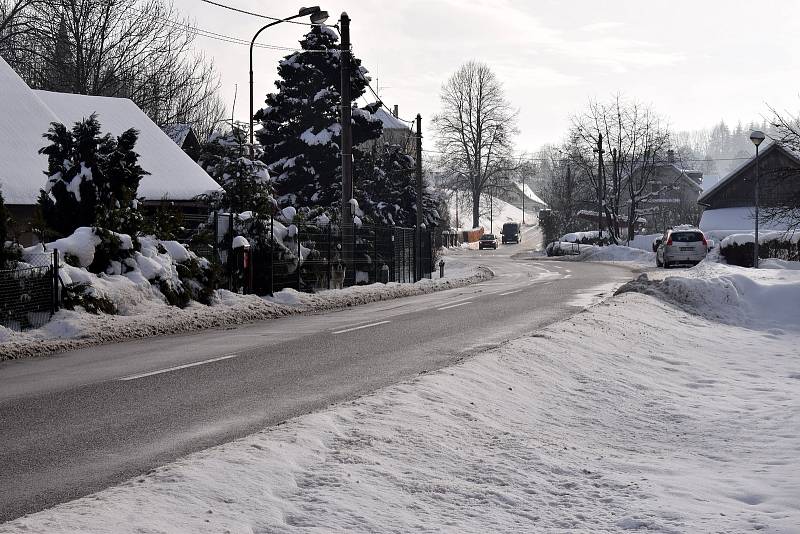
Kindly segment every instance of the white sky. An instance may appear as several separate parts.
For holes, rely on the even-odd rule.
[[[581,110],[590,98],[606,98],[617,92],[652,105],[677,131],[709,127],[722,118],[729,122],[758,120],[768,112],[767,105],[794,112],[800,108],[800,31],[800,1],[674,0],[569,0],[397,0],[321,1],[320,6],[331,14],[328,23],[335,23],[342,11],[349,13],[354,51],[378,82],[382,98],[388,105],[399,104],[401,117],[412,118],[417,112],[423,115],[423,135],[428,130],[430,117],[438,111],[440,84],[465,61],[474,59],[489,63],[503,83],[510,101],[520,110],[518,151],[533,151],[543,144],[560,141],[568,129],[570,115]],[[235,117],[246,121],[248,102],[248,47],[197,37],[196,46],[214,59],[222,78],[224,100],[230,109],[236,83],[239,89]],[[248,40],[267,21],[235,13],[194,0],[175,0],[176,7],[203,29]],[[289,52],[255,49],[255,108],[259,108],[276,77],[277,61]],[[221,0],[224,4],[277,17],[289,16],[311,1]],[[294,47],[304,32],[302,25],[282,24],[264,31],[258,42]],[[426,147],[431,148],[431,136],[426,136]]]

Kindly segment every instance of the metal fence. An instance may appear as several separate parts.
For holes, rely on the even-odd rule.
[[[269,294],[288,288],[307,292],[380,282],[413,282],[432,275],[434,254],[431,233],[423,230],[419,249],[414,228],[367,226],[341,228],[332,224],[328,225],[291,225],[292,234],[283,239],[284,245],[254,247],[249,250],[237,249],[233,255],[235,276],[244,291],[259,294]],[[416,262],[419,256],[419,269]]]
[[[38,327],[48,322],[54,312],[58,310],[59,304],[58,252],[54,251],[40,254],[26,255],[25,261],[17,262],[13,269],[0,269],[0,324],[12,330],[21,330]]]

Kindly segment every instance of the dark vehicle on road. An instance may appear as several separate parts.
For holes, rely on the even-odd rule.
[[[486,248],[491,248],[496,250],[498,247],[498,240],[494,234],[484,234],[479,241],[479,250]]]
[[[696,265],[706,257],[709,248],[709,244],[701,230],[696,227],[682,227],[668,228],[662,237],[654,241],[653,249],[656,254],[656,266],[667,268],[673,265],[680,264],[689,264]]]
[[[502,244],[511,243],[520,243],[521,237],[521,227],[519,223],[513,222],[508,222],[503,225],[501,233],[502,239]]]

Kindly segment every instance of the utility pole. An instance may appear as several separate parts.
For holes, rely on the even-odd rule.
[[[417,255],[417,280],[422,279],[422,260],[421,256],[422,248],[423,203],[423,190],[422,163],[421,159],[422,155],[422,150],[421,115],[417,113],[416,120],[416,127],[417,131],[416,140],[416,160],[415,164],[416,188],[416,209]]]
[[[597,180],[598,184],[598,224],[599,238],[602,239],[603,221],[603,212],[605,197],[605,180],[603,170],[604,169],[603,162],[603,156],[604,150],[602,147],[602,141],[603,139],[602,134],[599,134],[597,143],[597,147],[594,151],[598,154],[598,176]]]
[[[354,233],[352,207],[350,201],[353,197],[352,164],[352,140],[350,68],[350,19],[346,12],[342,12],[340,20],[341,41],[340,46],[340,62],[341,80],[340,84],[341,102],[341,141],[342,173],[341,223],[342,233],[342,252],[345,265],[349,264],[352,257],[350,246],[353,240],[349,238],[350,231]]]
[[[522,225],[526,224],[525,223],[525,174],[523,170],[522,177]]]

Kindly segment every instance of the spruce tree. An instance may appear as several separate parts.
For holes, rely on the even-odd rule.
[[[256,136],[264,149],[263,159],[274,179],[274,185],[280,206],[309,207],[313,216],[326,212],[330,216],[336,214],[341,200],[340,111],[340,55],[337,46],[338,36],[329,26],[314,26],[300,42],[302,50],[287,56],[279,63],[278,72],[281,79],[275,82],[278,92],[267,94],[265,107],[257,112],[254,118],[263,126]],[[378,138],[382,131],[382,122],[371,114],[376,110],[376,104],[362,108],[354,107],[352,115],[353,155],[356,164],[365,155],[356,147],[363,142]],[[364,94],[369,81],[359,59],[353,57],[350,85],[352,104]],[[359,188],[359,176],[354,176],[354,190]]]
[[[62,124],[55,122],[44,136],[51,144],[38,151],[48,156],[47,184],[40,193],[39,204],[45,221],[48,227],[60,235],[70,235],[77,227],[98,225],[107,229],[134,235],[141,221],[136,194],[140,180],[146,173],[138,164],[138,154],[133,150],[139,133],[132,128],[116,138],[109,135],[101,136],[101,126],[96,116],[92,115],[69,130]]]

